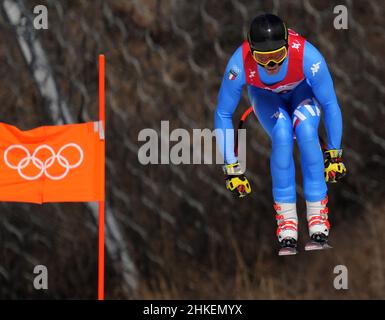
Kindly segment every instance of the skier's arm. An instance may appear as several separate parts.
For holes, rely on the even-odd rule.
[[[303,67],[305,76],[314,93],[315,97],[319,102],[324,112],[324,123],[326,130],[328,139],[327,144],[328,149],[341,149],[342,127],[342,117],[340,107],[339,107],[335,92],[332,79],[325,60],[319,51],[312,45],[306,41],[305,46]]]
[[[242,47],[239,47],[230,59],[227,65],[218,96],[218,101],[215,113],[215,118],[214,123],[215,129],[222,132],[222,134],[218,134],[216,141],[220,151],[224,157],[225,163],[230,164],[237,162],[234,152],[234,131],[232,120],[232,116],[238,104],[241,97],[243,87],[245,83],[245,79],[242,54]],[[230,78],[231,72],[233,75],[231,76],[232,80]]]

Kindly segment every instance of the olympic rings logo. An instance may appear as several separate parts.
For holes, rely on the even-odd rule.
[[[17,170],[20,176],[25,179],[30,181],[39,179],[43,174],[48,178],[52,180],[60,180],[66,177],[70,170],[79,167],[83,161],[84,157],[84,153],[80,146],[74,143],[68,143],[60,148],[56,155],[52,147],[45,144],[37,147],[32,154],[29,151],[25,146],[17,144],[9,146],[4,153],[4,161],[6,165],[12,169]],[[79,153],[80,159],[75,163],[70,165],[69,161],[61,154],[68,148],[75,148]],[[10,163],[8,158],[8,154],[14,149],[19,149],[25,152],[25,157],[20,160],[16,165]],[[57,159],[58,164],[65,169],[63,173],[59,175],[55,176],[51,175],[48,171],[49,168],[52,167],[55,162]],[[28,176],[22,172],[31,162],[36,168],[40,170],[39,173],[33,176]],[[48,150],[51,155],[47,159],[43,161],[37,157],[38,152],[42,150]]]

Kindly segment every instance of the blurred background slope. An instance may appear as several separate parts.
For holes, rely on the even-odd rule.
[[[39,43],[47,58],[43,66],[35,64],[37,60],[26,61],[5,5],[8,0],[1,0],[0,31],[1,121],[26,129],[48,123],[53,124],[68,121],[87,121],[97,118],[97,55],[104,52],[107,60],[107,184],[110,236],[106,266],[106,298],[139,298],[244,298],[249,299],[316,298],[360,299],[385,297],[385,247],[384,188],[385,165],[384,94],[384,5],[382,1],[311,1],[199,0],[192,2],[172,0],[117,0],[11,1],[22,10],[25,37],[31,45]],[[343,182],[330,186],[330,217],[332,225],[331,241],[335,248],[327,252],[301,253],[296,257],[283,258],[276,255],[275,221],[273,212],[269,168],[269,140],[253,116],[247,122],[247,166],[253,189],[253,196],[241,200],[233,199],[225,189],[220,165],[158,165],[142,166],[138,161],[138,132],[146,127],[160,130],[160,120],[170,120],[170,128],[212,128],[216,98],[227,60],[243,40],[253,16],[264,12],[272,12],[279,15],[294,29],[319,48],[325,57],[332,73],[344,120],[343,144],[348,174]],[[92,299],[96,297],[97,267],[97,226],[92,207],[80,204],[60,204],[39,206],[0,203],[0,298],[67,298]],[[45,95],[41,84],[34,78],[34,69],[41,67],[56,81],[58,114],[52,112],[52,97]],[[41,292],[32,289],[33,269],[36,264],[45,264],[49,271],[49,291]],[[46,4],[49,14],[49,29],[37,31],[31,28],[33,7],[38,4]],[[349,272],[349,290],[341,292],[333,288],[333,268],[339,264],[347,265]],[[333,7],[344,3],[349,9],[349,30],[333,29]],[[307,239],[302,191],[298,182],[301,244]],[[249,104],[244,96],[235,115],[235,122]]]

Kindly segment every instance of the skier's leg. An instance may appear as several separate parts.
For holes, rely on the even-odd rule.
[[[320,107],[315,99],[310,87],[305,83],[297,88],[293,94],[292,102],[294,107],[293,116],[293,123],[296,136],[301,155],[301,164],[303,176],[303,182],[304,194],[307,206],[307,217],[310,237],[315,240],[320,241],[326,241],[330,227],[327,214],[328,210],[326,206],[327,202],[327,189],[324,174],[324,167],[323,156],[319,141],[318,131],[318,127],[320,119]]]
[[[254,111],[263,127],[270,137],[272,142],[272,150],[270,162],[273,190],[273,196],[275,203],[274,207],[277,212],[277,225],[278,223],[277,235],[278,239],[283,246],[295,246],[298,237],[297,232],[296,192],[295,185],[295,173],[293,155],[293,132],[291,119],[286,110],[286,105],[284,100],[277,94],[251,87],[249,87],[249,95]]]

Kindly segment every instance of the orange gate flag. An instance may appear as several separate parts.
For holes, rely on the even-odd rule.
[[[22,131],[11,125],[0,123],[0,201],[37,203],[52,202],[81,202],[104,201],[104,178],[103,174],[104,162],[104,134],[102,121],[77,124],[72,124],[53,126],[44,126],[26,131]]]

